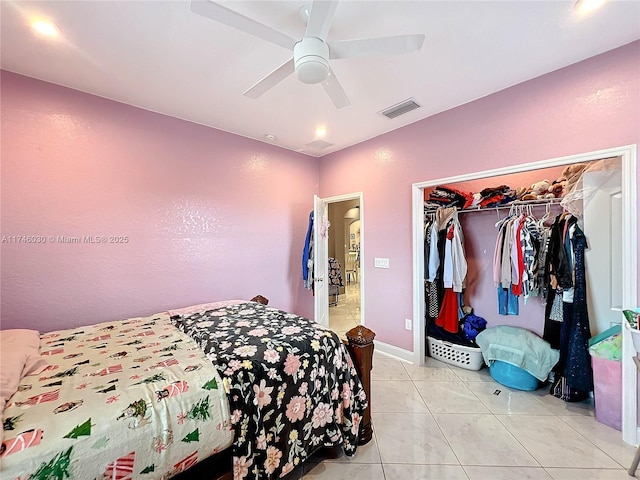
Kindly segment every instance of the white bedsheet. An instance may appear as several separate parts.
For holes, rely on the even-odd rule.
[[[12,396],[3,413],[4,433],[3,452],[0,457],[0,479],[24,479],[67,478],[83,480],[98,478],[127,479],[159,479],[174,475],[203,459],[231,445],[233,440],[228,403],[219,374],[194,341],[171,325],[168,313],[53,332],[41,336],[41,352],[51,364],[48,370],[36,376],[24,377],[17,393]]]

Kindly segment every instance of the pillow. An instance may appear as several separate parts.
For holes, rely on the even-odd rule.
[[[218,302],[195,305],[178,309],[167,310],[171,317],[176,316],[187,316],[192,314],[199,313],[224,307],[238,304],[247,302],[245,300],[229,300],[225,301],[220,301]]]
[[[0,415],[4,413],[5,405],[17,390],[20,382],[24,376],[37,374],[44,370],[48,365],[47,361],[39,355],[40,338],[38,330],[14,329],[12,330],[0,330]],[[0,443],[3,439],[3,430],[0,430]]]
[[[12,330],[0,330],[0,412],[4,410],[4,405],[16,391],[21,379],[25,376],[39,373],[49,365],[44,358],[40,356],[39,351],[40,341],[39,332],[35,330],[16,329]]]

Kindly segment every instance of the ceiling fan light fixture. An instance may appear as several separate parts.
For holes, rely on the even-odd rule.
[[[299,81],[308,84],[321,84],[325,92],[336,108],[343,108],[350,105],[350,101],[331,66],[329,60],[375,55],[406,54],[421,50],[425,38],[425,34],[419,34],[345,40],[327,43],[326,39],[331,28],[338,0],[313,0],[311,7],[304,6],[298,10],[300,17],[307,25],[304,35],[300,41],[282,32],[233,10],[213,0],[191,0],[191,11],[197,14],[211,19],[289,50],[293,50],[293,56],[244,92],[245,97],[256,99],[295,72]]]
[[[329,55],[329,49],[326,43],[320,39],[313,37],[305,37],[294,46],[294,59],[295,69],[298,79],[302,82],[308,84],[315,84],[323,82],[328,76],[330,71],[328,59]]]

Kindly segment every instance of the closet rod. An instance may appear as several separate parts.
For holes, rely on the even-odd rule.
[[[517,200],[506,204],[496,206],[486,207],[471,207],[463,209],[458,209],[458,213],[463,213],[481,211],[490,211],[506,209],[510,209],[516,206],[524,206],[528,205],[537,206],[542,206],[558,204],[564,199],[562,198],[554,198],[552,199],[547,199],[533,200],[521,201]],[[429,208],[424,210],[427,213],[431,213],[437,210]]]

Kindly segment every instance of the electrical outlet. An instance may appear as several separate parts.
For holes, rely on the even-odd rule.
[[[405,319],[405,329],[408,330],[412,330],[412,320],[410,319]]]

